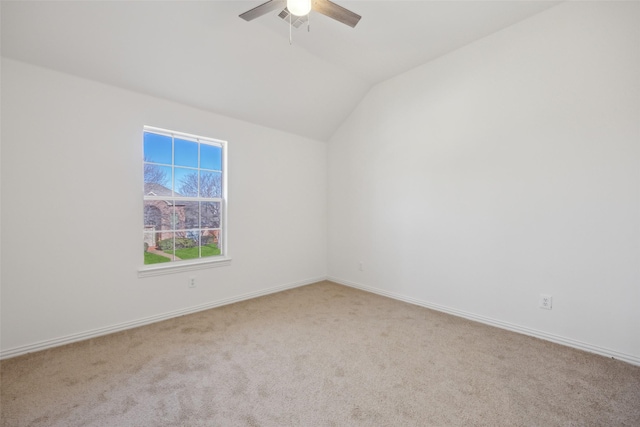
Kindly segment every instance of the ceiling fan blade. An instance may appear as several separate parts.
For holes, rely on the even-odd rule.
[[[250,10],[239,15],[243,20],[250,21],[274,10],[279,9],[285,7],[286,0],[270,0]]]
[[[328,0],[312,0],[312,9],[317,12],[334,19],[351,27],[355,27],[361,18],[361,16]]]

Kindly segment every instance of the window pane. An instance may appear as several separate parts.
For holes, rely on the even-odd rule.
[[[221,147],[204,144],[201,144],[200,149],[200,168],[207,169],[218,170],[222,170],[222,149]]]
[[[148,201],[144,201],[144,223],[145,231],[158,233],[157,240],[163,239],[162,232],[167,231],[173,231],[173,219],[175,214],[173,205],[165,201]]]
[[[146,163],[144,165],[144,171],[145,195],[157,195],[162,196],[167,195],[171,196],[171,188],[172,174],[170,166],[162,166]],[[148,194],[153,193],[155,194]]]
[[[200,235],[199,230],[195,229],[191,229],[186,231],[177,233],[180,237],[180,244],[176,243],[176,247],[180,249],[188,249],[197,247],[200,243]]]
[[[194,202],[188,201],[190,202],[182,202],[184,205],[184,229],[195,229],[199,227],[200,221],[200,213],[199,202],[194,201]]]
[[[222,176],[221,172],[216,172],[200,171],[200,197],[221,197],[222,193]]]
[[[198,193],[198,171],[193,169],[177,168],[177,166],[174,170],[175,176],[175,185],[174,189],[177,196],[182,196],[197,197]]]
[[[172,255],[167,255],[163,252],[159,250],[155,247],[156,239],[157,232],[147,232],[145,227],[144,238],[144,264],[155,264],[168,262],[172,261]]]
[[[202,244],[201,251],[201,257],[217,256],[221,254],[219,238],[220,234],[220,230],[206,230],[201,232],[201,240]]]
[[[145,132],[144,135],[144,161],[149,162],[160,163],[170,165],[172,164],[172,138],[168,136]]]
[[[175,251],[174,256],[178,259],[182,260],[199,258],[199,244],[200,234],[198,230],[188,230],[175,233]]]
[[[159,203],[156,201],[144,201],[144,223],[145,231],[155,231],[161,229],[162,221],[162,210],[156,206]]]
[[[163,231],[162,233],[159,233],[160,237],[156,242],[156,247],[155,254],[159,256],[164,256],[172,261],[176,260],[174,253],[174,241],[175,233]]]
[[[200,228],[204,229],[209,228],[220,228],[220,202],[201,202],[201,207],[200,211],[201,215]]]
[[[185,229],[185,221],[186,217],[185,210],[185,202],[175,201],[174,212],[171,218],[171,228],[174,230],[178,230]]]
[[[174,139],[174,164],[177,166],[181,166],[197,168],[198,166],[198,143],[196,142],[183,140],[179,139]]]
[[[149,228],[145,226],[143,235],[144,247],[145,252],[150,248],[155,248],[155,234],[156,234],[153,228]]]

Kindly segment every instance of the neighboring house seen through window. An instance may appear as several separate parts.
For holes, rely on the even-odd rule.
[[[222,141],[153,128],[144,127],[144,264],[155,264],[179,261],[204,259],[224,255],[223,229],[224,229],[225,178],[224,151],[227,145]]]

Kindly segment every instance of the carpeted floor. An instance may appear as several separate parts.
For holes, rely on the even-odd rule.
[[[418,426],[640,426],[640,367],[491,327],[328,282],[323,282],[58,348],[1,361],[1,426]]]

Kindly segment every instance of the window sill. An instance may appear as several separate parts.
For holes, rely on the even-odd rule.
[[[138,277],[141,278],[162,275],[177,273],[181,272],[227,266],[231,265],[231,258],[225,257],[219,257],[214,259],[172,262],[168,266],[166,262],[161,265],[148,266],[140,267],[138,270]]]

